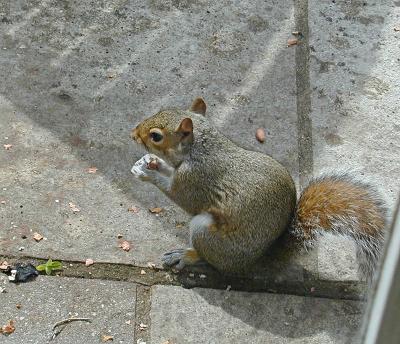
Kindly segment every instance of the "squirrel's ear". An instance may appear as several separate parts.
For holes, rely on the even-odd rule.
[[[202,98],[198,97],[193,101],[191,106],[189,110],[193,112],[198,114],[205,115],[206,111],[206,104],[204,100]]]
[[[183,139],[190,137],[192,137],[193,131],[193,123],[191,119],[189,118],[184,118],[176,130],[176,132],[181,134]]]

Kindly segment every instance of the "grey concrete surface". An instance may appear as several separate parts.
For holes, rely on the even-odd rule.
[[[169,342],[182,344],[189,343],[219,344],[230,343],[272,343],[281,344],[292,343],[301,344],[322,343],[326,344],[353,343],[357,337],[364,306],[361,302],[277,295],[201,289],[186,290],[176,287],[159,286],[152,289],[151,333],[151,343],[158,343]]]
[[[6,289],[6,293],[0,293],[1,310],[0,315],[0,326],[5,325],[10,319],[15,321],[15,332],[8,336],[0,335],[1,343],[13,343],[17,344],[28,343],[40,344],[51,343],[101,343],[102,335],[109,335],[114,337],[113,343],[132,343],[134,331],[136,284],[112,281],[89,280],[69,278],[49,277],[39,277],[33,282],[17,285],[10,283],[6,280],[5,275],[0,275],[0,286]],[[54,340],[49,341],[53,334],[53,325],[61,320],[78,317],[91,319],[91,323],[85,322],[72,322],[65,327]],[[17,308],[18,303],[21,307]]]
[[[1,206],[1,252],[7,254],[21,254],[18,249],[24,247],[22,254],[45,257],[54,256],[65,259],[93,258],[98,261],[131,262],[144,265],[149,261],[159,261],[159,256],[170,249],[186,245],[187,237],[185,229],[176,229],[175,224],[186,220],[185,215],[162,196],[159,191],[132,178],[129,167],[143,154],[129,139],[130,129],[144,116],[166,106],[188,106],[195,96],[203,95],[209,104],[209,115],[223,132],[244,146],[269,153],[284,163],[297,180],[296,100],[294,48],[286,48],[287,39],[294,28],[294,9],[291,1],[276,1],[266,5],[262,2],[154,1],[145,2],[109,1],[90,3],[53,2],[47,1],[14,2],[2,1],[0,30],[0,70],[2,81],[0,87],[1,143],[14,145],[10,150],[0,149],[0,198],[7,203]],[[116,236],[119,232],[135,247],[128,254],[118,249]],[[21,233],[40,232],[48,239],[39,243],[21,239]],[[262,146],[254,137],[255,129],[261,126],[267,129],[267,142]],[[147,209],[155,206],[166,208],[165,215],[158,217],[149,213]],[[74,214],[68,206],[70,201],[82,211]],[[85,169],[92,166],[99,168],[96,174],[88,174]],[[139,214],[128,213],[127,208],[138,205]],[[230,11],[223,10],[229,4]]]
[[[0,293],[1,324],[15,316],[17,331],[10,336],[0,339],[12,343],[42,343],[51,333],[51,325],[61,317],[75,315],[96,317],[93,324],[77,323],[68,325],[58,338],[58,342],[99,343],[101,332],[110,330],[115,342],[192,343],[254,342],[295,343],[353,343],[363,310],[363,304],[358,302],[289,296],[282,293],[357,299],[365,294],[365,284],[358,282],[353,244],[345,239],[323,238],[312,252],[283,250],[277,245],[256,269],[243,278],[226,279],[211,271],[196,271],[178,276],[149,268],[141,269],[150,261],[158,264],[161,253],[188,244],[187,216],[153,187],[136,181],[130,174],[131,165],[145,153],[129,141],[129,130],[145,116],[167,106],[188,106],[195,96],[203,96],[209,104],[208,116],[222,132],[243,146],[270,154],[287,166],[297,184],[325,170],[356,169],[357,177],[375,180],[391,208],[399,188],[399,86],[398,31],[400,2],[396,1],[260,1],[152,0],[144,1],[109,0],[85,2],[40,0],[14,1],[0,0],[0,255],[20,259],[31,256],[83,262],[87,258],[112,264],[98,264],[87,268],[80,263],[68,264],[63,276],[85,277],[80,279],[42,277],[32,283],[17,286],[5,283],[7,294]],[[147,285],[164,284],[270,291],[281,295],[244,293],[156,286],[150,299]],[[297,29],[305,34],[298,47],[286,47],[287,40]],[[267,141],[261,145],[253,135],[257,127],[266,127]],[[129,240],[133,248],[127,253],[118,247],[118,240]],[[142,331],[125,321],[148,322],[149,330]],[[161,207],[165,210],[159,216],[148,212],[149,207]],[[36,243],[32,237],[35,231],[46,238]],[[97,167],[96,174],[87,173],[89,167]],[[139,208],[138,214],[127,210],[134,206]],[[81,211],[73,213],[70,201]],[[115,278],[131,282],[112,282]]]

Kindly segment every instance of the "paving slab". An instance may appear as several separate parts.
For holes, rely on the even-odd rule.
[[[387,203],[390,213],[399,196],[400,186],[398,176],[400,172],[400,129],[399,104],[400,86],[399,80],[400,66],[398,59],[400,35],[394,29],[400,19],[400,8],[396,2],[390,1],[369,2],[340,0],[336,1],[309,1],[309,22],[311,109],[313,152],[313,176],[334,172],[350,172],[359,179],[375,185]],[[342,275],[353,276],[341,267],[350,266],[355,260],[354,244],[349,239],[330,236],[324,239],[318,248],[318,269],[321,279],[340,279]]]
[[[15,332],[7,336],[0,336],[1,343],[61,343],[101,343],[103,334],[115,337],[112,343],[132,343],[134,335],[136,284],[123,282],[40,276],[34,281],[17,285],[8,282],[3,274],[0,278],[0,286],[6,289],[6,293],[0,293],[1,310],[0,315],[0,323],[3,327],[10,319],[15,321]],[[53,340],[49,341],[53,334],[53,325],[58,322],[70,318],[79,318],[91,318],[91,323],[78,321],[69,323]],[[19,304],[20,308],[15,307]]]
[[[400,83],[398,76],[400,72],[399,55],[400,32],[394,30],[400,19],[399,2],[386,0],[378,1],[321,1],[311,0],[309,6],[310,46],[310,69],[312,106],[314,165],[314,174],[317,175],[324,171],[334,170],[338,168],[354,170],[354,174],[362,180],[369,180],[378,187],[391,210],[399,196],[400,152],[400,105],[399,101]]]
[[[150,261],[158,261],[163,252],[187,244],[186,227],[177,230],[176,223],[187,221],[187,217],[155,188],[135,180],[130,174],[131,165],[144,153],[129,140],[130,129],[142,118],[166,106],[188,106],[195,96],[204,96],[209,105],[209,116],[224,133],[244,146],[271,154],[287,166],[297,180],[297,156],[295,66],[295,49],[286,47],[287,39],[294,28],[294,9],[291,1],[256,2],[168,1],[126,1],[80,2],[21,1],[5,2],[1,9],[0,36],[0,72],[2,76],[0,87],[0,143],[13,145],[9,150],[0,149],[0,199],[6,202],[1,204],[0,247],[1,254],[16,255],[49,256],[72,260],[91,258],[97,261],[144,264]],[[257,142],[253,134],[259,126],[267,128],[267,142],[263,145]],[[127,253],[118,248],[117,233],[132,243],[133,249]],[[157,206],[167,210],[159,216],[149,213],[148,208]],[[33,232],[39,232],[47,239],[37,243],[30,239]],[[133,205],[141,210],[136,214],[128,211]],[[88,172],[89,166],[99,169],[93,174]],[[75,213],[68,203],[74,204],[80,211]]]
[[[325,344],[354,343],[357,336],[364,306],[363,302],[351,301],[345,301],[303,297],[226,291],[219,291],[199,288],[187,290],[176,287],[157,286],[152,288],[151,333],[151,344],[170,342],[182,344],[187,343],[269,343],[284,344],[288,343]]]

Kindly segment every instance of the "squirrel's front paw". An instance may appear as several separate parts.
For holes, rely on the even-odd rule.
[[[138,178],[145,181],[151,180],[153,175],[157,170],[158,168],[157,157],[153,155],[149,154],[147,154],[144,156],[136,162],[134,166],[132,167],[131,172],[133,174]]]

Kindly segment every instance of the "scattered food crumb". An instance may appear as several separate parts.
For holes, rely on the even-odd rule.
[[[107,72],[107,74],[106,75],[108,79],[112,79],[116,77],[116,73],[114,72]]]
[[[98,170],[97,167],[90,167],[85,170],[90,174],[95,174],[97,171]]]
[[[165,341],[161,344],[173,344],[171,340],[166,340],[168,341]]]
[[[301,35],[301,32],[299,31],[294,31],[293,30],[292,35],[297,36]]]
[[[256,135],[255,135],[257,140],[261,143],[265,142],[266,138],[265,130],[262,128],[258,128],[256,131]]]
[[[88,258],[87,260],[86,258],[85,264],[86,266],[90,266],[94,264],[94,261],[92,259]]]
[[[5,200],[1,200],[0,203],[2,204],[6,204],[6,201]]]
[[[118,247],[122,248],[123,250],[127,252],[130,251],[131,247],[131,245],[128,241],[124,240],[126,241],[121,241],[123,242],[119,243]]]
[[[395,28],[394,26],[394,31],[399,32],[400,30],[400,26],[396,26]]]
[[[8,270],[10,266],[10,264],[6,261],[4,261],[0,263],[0,270]]]
[[[226,291],[230,291],[231,289],[231,285],[228,285],[226,289]]]
[[[10,150],[11,147],[12,149],[12,145],[10,144],[5,144],[3,145],[6,150]]]
[[[37,242],[41,241],[43,238],[44,237],[40,234],[36,232],[33,234],[33,239]]]
[[[194,278],[195,276],[195,274],[193,273],[189,273],[189,277],[191,278]]]
[[[199,277],[201,279],[205,279],[207,276],[204,274],[200,274]]]
[[[132,208],[128,208],[128,212],[131,212],[135,214],[139,212],[140,209],[138,207],[134,206],[130,207]]]
[[[6,293],[6,289],[4,287],[0,287],[0,293]]]
[[[80,212],[80,209],[78,208],[77,207],[74,203],[70,202],[68,204],[72,211],[75,212]]]
[[[113,336],[107,335],[102,335],[101,339],[103,341],[101,342],[113,341]]]
[[[145,275],[146,273],[146,271],[142,269],[140,272],[141,275]]]
[[[117,238],[120,239],[124,236],[121,234],[117,234]]]
[[[21,309],[22,307],[22,305],[20,304],[16,304],[16,308],[18,309]]]
[[[310,291],[311,293],[315,292],[315,287],[311,287]]]
[[[142,330],[148,329],[147,328],[148,326],[142,323],[139,324],[139,329]]]
[[[147,265],[149,268],[154,269],[155,269],[156,265],[156,264],[152,262],[148,262]]]
[[[26,248],[22,246],[17,249],[20,251],[22,251]]]
[[[163,208],[157,207],[153,207],[155,208],[150,208],[149,210],[151,213],[158,214],[162,212],[163,210]]]
[[[57,199],[54,201],[57,203],[61,202]]]
[[[288,47],[293,46],[298,44],[298,40],[296,39],[290,38],[292,39],[288,39],[287,44]]]
[[[8,335],[12,334],[15,330],[15,322],[13,320],[9,320],[8,323],[0,328],[0,333],[5,334],[3,335]]]
[[[125,324],[130,325],[131,324],[131,320],[127,320],[126,322],[125,320]]]
[[[144,342],[143,339],[140,338],[137,340],[137,344],[146,344],[145,340]]]

